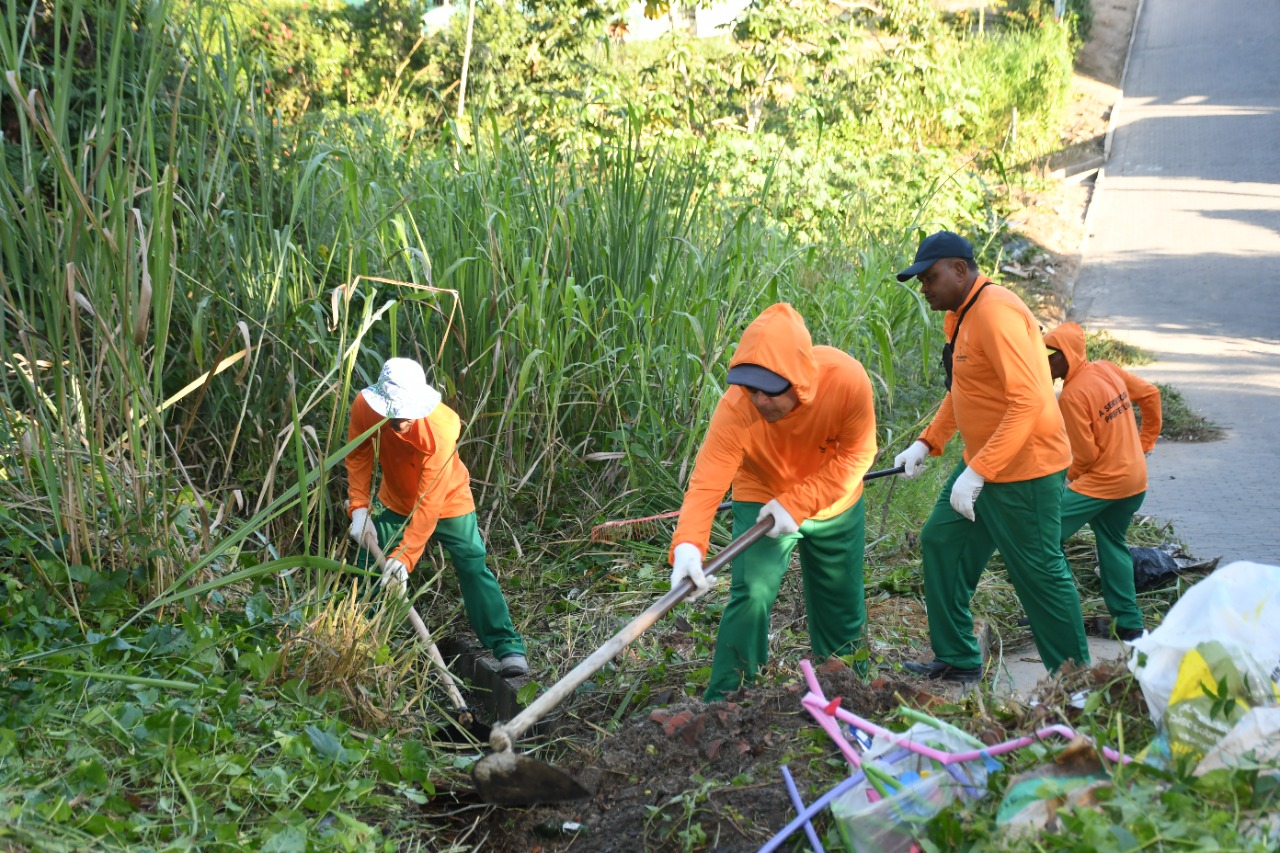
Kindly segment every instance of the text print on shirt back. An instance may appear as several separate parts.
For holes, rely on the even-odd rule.
[[[1116,397],[1107,402],[1098,412],[1098,416],[1104,422],[1109,422],[1131,409],[1131,405],[1128,399],[1128,394],[1126,390]]]

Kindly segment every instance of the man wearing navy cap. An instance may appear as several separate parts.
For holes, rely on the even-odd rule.
[[[1057,406],[1038,322],[1017,295],[979,274],[970,242],[951,231],[940,231],[921,241],[913,264],[897,275],[899,282],[918,277],[921,292],[932,310],[944,312],[946,393],[934,418],[917,441],[894,459],[908,479],[919,475],[929,454],[937,457],[958,429],[964,445],[963,461],[951,473],[921,533],[922,569],[934,661],[903,664],[907,670],[933,678],[975,680],[981,676],[982,653],[974,636],[970,602],[990,557],[998,548],[1029,620],[1036,645],[1046,669],[1054,671],[1068,659],[1085,665],[1089,660],[1078,592],[1060,547],[1060,506],[1065,473],[1072,457],[1064,423]]]

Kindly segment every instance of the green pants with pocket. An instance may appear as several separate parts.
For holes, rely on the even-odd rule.
[[[1002,553],[1010,580],[1028,617],[1035,643],[1046,668],[1053,672],[1068,659],[1087,665],[1089,656],[1078,591],[1061,547],[1060,516],[1065,471],[1015,483],[986,483],[976,503],[973,523],[950,507],[952,485],[966,466],[961,462],[950,475],[921,533],[924,586],[931,642],[936,659],[959,668],[979,668],[983,660],[974,632],[970,603],[989,560],[997,549]]]
[[[1143,616],[1137,604],[1132,557],[1126,544],[1126,534],[1133,517],[1144,501],[1146,491],[1121,499],[1104,499],[1089,497],[1068,489],[1063,492],[1061,515],[1061,538],[1063,543],[1087,523],[1094,533],[1099,565],[1103,599],[1117,631],[1143,630]]]
[[[486,549],[479,533],[475,511],[461,516],[440,519],[428,543],[438,543],[444,546],[451,559],[462,595],[465,613],[479,640],[499,659],[510,654],[526,654],[524,642],[514,629],[507,604],[495,576],[486,564]],[[384,553],[390,555],[401,539],[408,518],[381,506],[370,517],[376,528]],[[372,557],[361,548],[356,558],[356,565],[366,569],[372,565]],[[417,588],[419,575],[415,572],[410,572],[410,595]]]
[[[716,701],[752,680],[758,668],[767,662],[771,611],[794,549],[799,551],[810,643],[816,660],[856,651],[866,620],[863,571],[865,540],[864,504],[862,500],[834,518],[804,521],[796,534],[758,540],[733,560],[729,600],[720,622],[709,683],[704,696],[706,702]],[[734,501],[733,535],[736,539],[755,525],[762,503]]]

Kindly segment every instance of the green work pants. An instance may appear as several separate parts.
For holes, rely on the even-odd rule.
[[[838,516],[823,520],[805,520],[796,534],[758,540],[733,561],[729,600],[720,622],[709,684],[704,701],[716,701],[753,679],[758,668],[767,662],[771,611],[793,551],[798,546],[811,647],[817,660],[854,651],[866,622],[863,570],[865,542],[865,514],[862,500]],[[762,503],[734,501],[733,537],[738,538],[755,525]]]
[[[1068,659],[1087,665],[1089,657],[1078,592],[1061,547],[1060,512],[1065,471],[1015,483],[986,483],[976,503],[973,523],[950,506],[951,487],[966,465],[960,463],[949,477],[921,533],[924,586],[931,640],[936,659],[958,668],[978,668],[983,660],[975,637],[970,603],[989,560],[997,548],[1002,553],[1010,580],[1028,617],[1038,651],[1048,671],[1054,671]]]
[[[475,511],[461,516],[440,519],[428,543],[441,543],[450,556],[462,595],[465,613],[479,640],[499,659],[509,654],[526,654],[525,645],[513,626],[508,607],[496,577],[487,566],[485,546],[478,530]],[[371,518],[377,530],[384,552],[390,555],[400,540],[407,521],[407,517],[381,507]],[[356,565],[367,569],[372,563],[371,555],[361,548],[356,558]],[[416,590],[419,576],[414,571],[410,575],[410,591]]]
[[[1126,544],[1126,535],[1133,516],[1141,506],[1145,497],[1145,491],[1123,499],[1102,499],[1086,496],[1068,489],[1063,492],[1061,515],[1061,538],[1063,543],[1087,523],[1094,533],[1099,565],[1103,598],[1117,631],[1143,630],[1143,616],[1137,604],[1132,556]]]

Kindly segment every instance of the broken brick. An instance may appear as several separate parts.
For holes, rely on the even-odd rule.
[[[818,667],[818,672],[825,674],[839,673],[849,669],[848,665],[844,663],[844,661],[838,657],[833,656],[829,658]]]
[[[670,716],[664,723],[664,734],[670,737],[687,725],[694,717],[691,711],[682,711]]]
[[[679,733],[686,746],[690,747],[694,746],[705,725],[705,715],[698,715],[685,725],[680,728]]]
[[[704,750],[705,757],[710,761],[714,761],[718,755],[724,743],[724,739],[717,739],[710,742]]]

